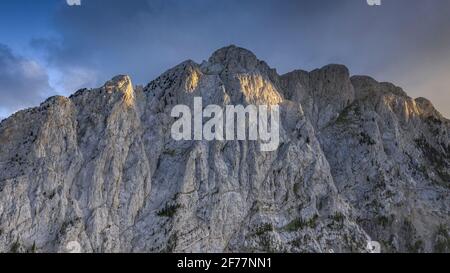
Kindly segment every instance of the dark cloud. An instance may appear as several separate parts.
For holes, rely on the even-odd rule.
[[[23,108],[33,106],[40,103],[45,98],[50,95],[53,91],[49,84],[48,76],[45,70],[36,62],[16,55],[5,45],[0,44],[0,118],[6,117],[6,115]]]
[[[194,0],[185,1],[173,0],[84,0],[81,7],[62,6],[55,14],[53,25],[58,35],[57,40],[40,39],[33,42],[34,47],[47,52],[49,64],[61,73],[61,86],[69,92],[84,86],[90,87],[99,85],[116,74],[130,74],[136,83],[147,83],[167,69],[189,58],[199,62],[206,58],[216,49],[229,44],[235,44],[248,48],[281,72],[287,72],[296,68],[311,69],[330,63],[342,63],[347,65],[354,74],[369,74],[381,79],[403,85],[412,96],[425,96],[434,101],[440,110],[449,116],[450,86],[443,70],[448,71],[450,63],[450,1],[436,0],[382,0],[381,7],[369,7],[365,0],[228,0],[224,1]],[[430,73],[437,68],[440,73]]]

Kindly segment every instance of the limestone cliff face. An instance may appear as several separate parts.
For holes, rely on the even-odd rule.
[[[19,112],[0,123],[0,252],[64,252],[69,241],[78,241],[83,252],[272,252],[366,252],[367,241],[374,240],[381,242],[384,251],[402,252],[411,251],[450,251],[450,123],[438,113],[427,99],[411,99],[400,88],[365,77],[351,77],[344,66],[332,65],[311,72],[297,71],[281,76],[249,51],[233,46],[218,50],[202,64],[187,61],[166,72],[143,88],[134,88],[128,76],[117,76],[98,89],[77,91],[71,98],[52,97],[39,107]],[[194,97],[203,97],[203,104],[279,104],[281,109],[281,142],[277,151],[261,153],[258,141],[174,141],[169,133],[174,120],[169,115],[176,104],[192,105]]]

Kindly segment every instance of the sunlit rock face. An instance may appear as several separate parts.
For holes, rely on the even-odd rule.
[[[69,98],[59,97],[50,98],[39,107],[22,111],[0,123],[0,252],[65,252],[69,242],[78,242],[84,252],[365,252],[368,240],[380,241],[383,251],[402,252],[450,252],[450,162],[450,122],[442,117],[426,99],[411,99],[400,88],[362,76],[352,77],[345,66],[332,65],[310,72],[300,70],[281,76],[248,50],[232,46],[218,50],[203,64],[187,61],[166,72],[143,88],[135,88],[128,76],[117,76],[98,89],[80,90]],[[258,141],[174,141],[170,134],[173,119],[169,112],[178,104],[192,105],[194,97],[202,97],[203,105],[278,104],[281,110],[280,147],[274,152],[260,152]]]

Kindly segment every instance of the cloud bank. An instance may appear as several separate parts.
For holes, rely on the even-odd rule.
[[[30,44],[37,53],[45,56],[53,84],[59,93],[69,94],[83,87],[96,87],[118,74],[129,74],[137,84],[145,84],[173,66],[189,58],[199,62],[207,58],[214,50],[230,44],[235,44],[249,49],[281,73],[299,69],[310,70],[331,63],[347,64],[353,74],[367,74],[381,81],[390,81],[401,86],[413,97],[423,96],[431,99],[441,112],[450,118],[450,81],[447,76],[450,66],[450,1],[434,0],[383,0],[381,6],[371,7],[363,0],[276,0],[226,0],[221,1],[199,0],[180,1],[176,0],[83,0],[81,6],[68,6],[65,1],[52,0],[61,4],[50,16],[52,31],[58,34],[53,37],[36,36]]]
[[[53,91],[49,84],[49,78],[44,68],[34,61],[15,55],[7,46],[0,44],[0,119],[5,117],[11,113],[23,108],[39,104],[44,99]]]

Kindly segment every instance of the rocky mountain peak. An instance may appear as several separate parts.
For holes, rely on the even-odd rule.
[[[355,92],[352,84],[350,80],[350,74],[348,68],[343,65],[331,64],[315,70],[308,72],[302,70],[298,70],[281,76],[280,80],[283,91],[287,99],[300,103],[316,129],[319,130],[338,117],[341,111],[351,104],[355,98]]]
[[[353,85],[357,91],[356,95],[359,99],[368,96],[380,96],[390,94],[400,97],[404,97],[405,98],[409,96],[403,90],[403,89],[391,83],[385,82],[379,82],[371,77],[367,76],[361,76],[357,75],[350,78]]]
[[[421,115],[425,117],[432,117],[444,119],[442,115],[437,111],[431,101],[425,98],[421,97],[417,98],[416,97],[415,101],[419,110]]]
[[[37,108],[21,111],[0,123],[0,252],[18,251],[65,252],[68,242],[77,241],[84,252],[330,252],[367,252],[367,241],[374,240],[381,243],[383,252],[450,252],[450,126],[426,99],[410,99],[401,88],[363,76],[352,76],[344,65],[329,65],[310,72],[299,70],[280,76],[250,51],[230,45],[214,53],[209,60],[199,65],[192,61],[187,61],[169,70],[142,89],[134,89],[130,77],[122,75],[113,78],[100,88],[79,91],[69,98],[53,97]],[[279,104],[282,108],[279,150],[261,153],[258,141],[174,141],[170,133],[175,119],[169,114],[176,104],[191,105],[194,97],[202,97],[204,104]]]
[[[228,46],[215,51],[209,59],[209,62],[213,64],[220,64],[231,69],[232,68],[237,68],[239,65],[239,68],[247,70],[253,70],[258,64],[260,62],[254,53],[248,50],[234,45]]]
[[[230,45],[230,46],[222,48],[213,53],[207,62],[202,65],[202,67],[206,73],[216,73],[214,74],[229,73],[233,74],[240,73],[260,73],[264,74],[268,76],[273,76],[275,70],[271,69],[265,62],[258,59],[254,53],[248,50],[234,45]]]
[[[339,64],[329,64],[322,67],[322,68],[311,71],[311,73],[318,73],[326,75],[331,78],[336,78],[340,80],[345,80],[349,78],[350,78],[350,72],[346,65]]]
[[[109,81],[107,81],[103,87],[103,88],[106,92],[110,94],[115,92],[119,92],[122,93],[123,97],[123,101],[126,106],[132,106],[134,102],[134,88],[130,77],[126,75],[119,75],[114,77]]]

